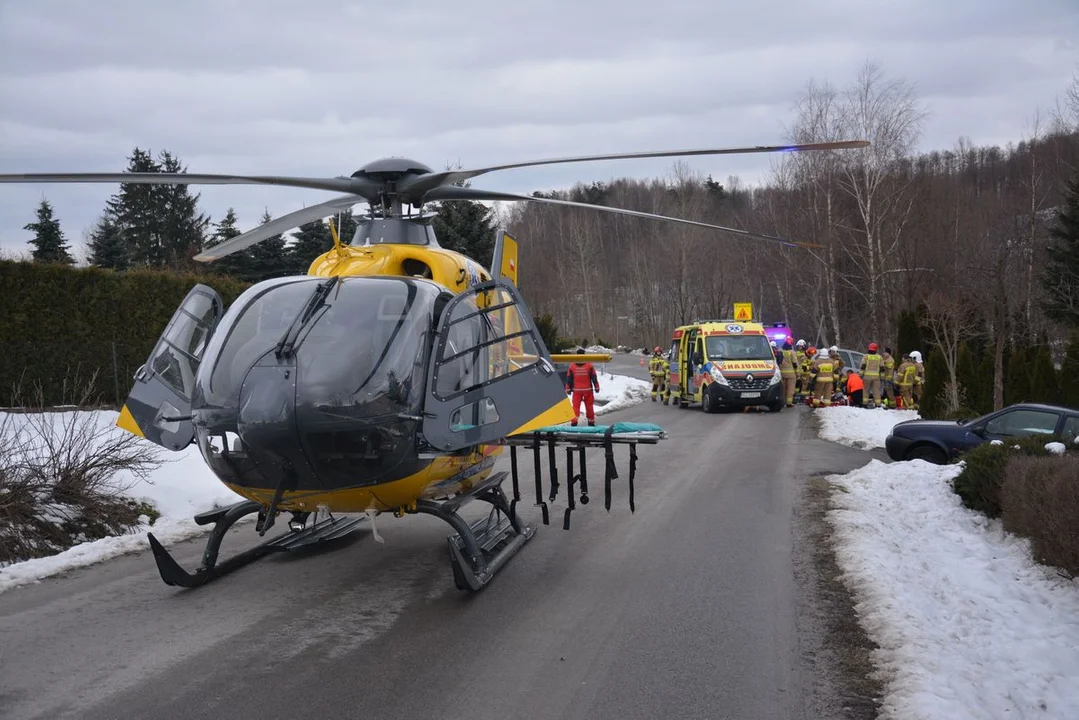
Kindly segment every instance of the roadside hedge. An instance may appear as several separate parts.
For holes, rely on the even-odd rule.
[[[45,404],[55,405],[71,403],[75,389],[93,381],[92,395],[101,405],[117,406],[130,390],[134,371],[146,360],[161,332],[187,292],[199,282],[217,290],[228,305],[251,284],[227,277],[151,270],[118,271],[6,260],[0,262],[0,406],[14,406],[18,394],[14,388],[40,387]]]

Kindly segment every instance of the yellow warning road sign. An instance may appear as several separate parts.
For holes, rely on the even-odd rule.
[[[743,322],[748,322],[752,321],[753,314],[752,309],[752,303],[734,303],[734,317],[736,321]]]

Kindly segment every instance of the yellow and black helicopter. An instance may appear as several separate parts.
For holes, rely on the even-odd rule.
[[[518,290],[517,240],[499,230],[491,269],[439,245],[425,203],[452,200],[541,202],[689,224],[797,247],[800,243],[732,228],[619,208],[464,187],[461,182],[495,170],[601,160],[857,148],[866,141],[581,156],[439,172],[411,159],[385,157],[345,177],[322,178],[125,172],[105,173],[0,174],[0,183],[269,184],[341,192],[339,197],[285,215],[202,252],[195,260],[211,262],[291,229],[367,202],[369,210],[346,245],[330,222],[335,246],[312,261],[307,274],[264,280],[245,290],[228,309],[213,288],[199,284],[185,297],[142,367],[117,421],[118,426],[174,452],[195,443],[216,477],[245,500],[196,515],[195,522],[213,527],[197,572],[185,572],[151,533],[149,539],[162,579],[169,585],[199,586],[270,552],[288,550],[347,535],[373,515],[424,513],[443,519],[455,532],[447,538],[455,583],[459,589],[478,591],[536,532],[518,518],[517,447],[531,447],[535,463],[536,502],[549,522],[540,484],[541,446],[550,457],[551,501],[558,491],[555,444],[567,446],[567,529],[577,483],[581,503],[588,503],[584,447],[606,448],[606,503],[609,510],[614,442],[630,445],[630,506],[638,443],[654,443],[666,436],[658,425],[627,423],[576,429],[562,426],[575,416],[555,364],[578,355],[550,355]],[[220,541],[237,520],[258,512],[256,530],[263,536],[280,512],[290,512],[289,532],[219,563]],[[501,489],[508,472],[495,472],[496,456],[510,446],[514,500]],[[457,510],[474,499],[493,506],[487,518],[467,523]]]

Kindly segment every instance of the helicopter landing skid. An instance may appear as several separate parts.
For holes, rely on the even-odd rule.
[[[456,587],[461,590],[476,592],[486,586],[494,576],[535,534],[535,527],[521,522],[516,513],[515,502],[511,504],[500,486],[509,473],[500,472],[493,475],[467,495],[442,502],[419,500],[411,512],[433,515],[447,522],[456,532],[447,538],[451,566]],[[488,516],[469,523],[457,513],[457,508],[472,500],[481,500],[493,506]]]
[[[248,515],[259,512],[263,509],[263,505],[254,501],[240,501],[233,505],[205,512],[195,516],[194,520],[198,525],[215,524],[203,554],[202,563],[195,573],[186,572],[151,533],[147,535],[161,576],[166,585],[190,588],[203,585],[252,562],[272,552],[283,552],[343,537],[357,530],[367,517],[352,517],[330,518],[301,529],[294,530],[242,552],[219,563],[217,559],[221,543],[227,531],[235,522]]]

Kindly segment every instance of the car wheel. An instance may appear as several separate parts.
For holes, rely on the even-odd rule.
[[[907,452],[905,460],[923,460],[934,464],[943,465],[947,463],[947,459],[942,451],[938,448],[932,445],[923,444],[914,447]]]

